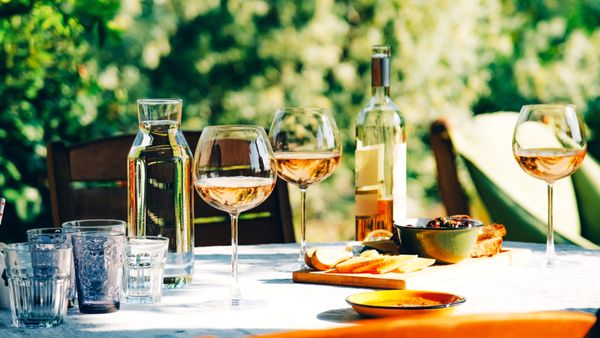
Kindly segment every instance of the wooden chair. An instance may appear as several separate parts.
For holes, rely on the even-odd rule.
[[[48,178],[51,198],[53,222],[54,226],[59,226],[65,221],[74,219],[97,218],[106,218],[127,219],[127,155],[135,136],[130,134],[101,139],[70,146],[61,141],[50,142],[47,147]],[[288,243],[295,242],[287,184],[284,180],[278,180],[274,191],[266,201],[257,207],[241,215],[239,225],[239,244]],[[194,192],[195,246],[220,245],[227,245],[231,243],[229,218],[227,214],[208,205]],[[193,153],[199,138],[200,132],[183,132]]]
[[[498,112],[478,115],[470,119],[461,121],[455,125],[442,118],[437,119],[430,126],[430,145],[436,160],[438,189],[447,214],[470,214],[483,219],[504,224],[507,229],[507,240],[544,243],[546,239],[546,189],[522,171],[513,157],[511,145],[512,133],[519,114],[512,112]],[[554,205],[560,207],[560,212],[555,214],[555,242],[573,244],[592,249],[598,248],[600,241],[600,225],[598,208],[594,208],[600,196],[600,166],[591,156],[587,156],[579,169],[570,178],[559,181],[555,186]],[[459,156],[468,174],[465,178],[471,180],[461,183],[457,171],[457,160]],[[472,184],[473,194],[471,201],[467,198],[463,184]]]
[[[445,119],[439,118],[432,123],[430,127],[430,145],[435,158],[437,169],[437,179],[438,187],[442,201],[446,209],[447,215],[466,214],[470,213],[469,203],[467,197],[459,180],[456,165],[456,154],[449,134],[448,123]]]

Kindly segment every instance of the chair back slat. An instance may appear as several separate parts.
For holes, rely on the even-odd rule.
[[[249,220],[240,220],[238,233],[239,235],[239,245],[245,245],[271,243],[277,243],[281,242],[280,238],[283,238],[283,232],[281,227],[272,227],[269,223],[269,218],[258,218]],[[213,245],[215,241],[221,243],[231,243],[231,230],[228,217],[224,223],[220,222],[196,224],[196,229],[201,231],[196,231],[195,238],[195,242],[197,246]]]
[[[94,141],[74,146],[69,149],[69,154],[71,177],[71,181],[123,181],[127,182],[127,159],[128,151],[132,144],[135,137],[134,135],[124,135],[107,139]]]
[[[435,158],[437,169],[437,179],[438,187],[442,201],[446,209],[446,215],[469,214],[470,210],[468,201],[458,177],[456,162],[456,156],[452,142],[450,138],[447,121],[443,117],[433,122],[430,128],[430,145]]]
[[[113,188],[94,188],[72,189],[73,201],[73,208],[76,212],[78,219],[100,218],[102,214],[111,216],[102,218],[113,218],[127,220],[127,205],[123,206],[123,201],[127,201],[127,187],[115,187]]]

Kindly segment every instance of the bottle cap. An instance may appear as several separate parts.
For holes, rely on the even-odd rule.
[[[391,50],[388,45],[375,45],[372,49],[372,87],[390,87],[390,60]]]

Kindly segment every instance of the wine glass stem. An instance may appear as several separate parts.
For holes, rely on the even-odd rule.
[[[305,205],[306,197],[306,188],[301,186],[300,190],[301,194],[300,204],[301,202],[301,233],[300,252],[299,259],[302,268],[307,268],[304,258],[307,250],[306,245],[306,224],[305,226],[306,218],[306,209]]]
[[[548,212],[547,235],[546,252],[545,254],[547,259],[551,259],[555,257],[554,237],[553,226],[553,184],[549,183],[548,186]]]
[[[235,213],[236,214],[230,214],[231,224],[231,238],[232,254],[231,258],[232,274],[232,281],[230,290],[230,294],[232,302],[233,303],[237,301],[241,298],[241,294],[239,286],[238,275],[238,218],[239,214]]]

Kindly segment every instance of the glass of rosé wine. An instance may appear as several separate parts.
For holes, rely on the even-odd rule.
[[[262,300],[242,299],[238,278],[238,218],[241,213],[257,206],[267,199],[273,190],[277,179],[274,155],[266,133],[263,127],[235,125],[224,125],[204,127],[195,152],[193,170],[194,185],[200,197],[210,205],[229,214],[231,219],[232,267],[232,282],[230,290],[230,298],[222,301],[218,300],[209,302],[205,305],[212,307],[224,307],[232,309],[242,309],[253,308],[266,304]]]
[[[305,207],[306,191],[309,186],[317,183],[330,176],[340,161],[342,152],[339,134],[335,121],[329,110],[320,108],[308,108],[292,107],[278,109],[270,128],[269,135],[270,141],[275,153],[275,157],[277,161],[277,172],[280,178],[299,187],[301,194],[301,207],[300,248],[299,263],[282,267],[279,270],[290,271],[301,269],[308,269],[304,258],[307,250],[305,225],[306,215]]]
[[[528,174],[547,183],[548,197],[548,214],[546,252],[541,262],[534,262],[538,265],[547,268],[559,268],[572,265],[577,263],[556,258],[554,243],[553,216],[553,185],[555,181],[573,174],[580,166],[586,154],[587,146],[583,122],[574,105],[568,104],[538,104],[522,106],[515,128],[513,138],[513,154],[520,167]]]

